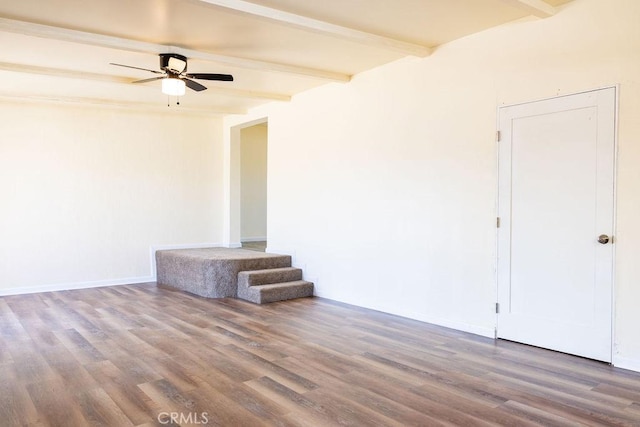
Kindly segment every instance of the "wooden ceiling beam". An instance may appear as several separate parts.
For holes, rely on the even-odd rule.
[[[367,45],[374,47],[397,51],[409,55],[425,57],[432,52],[431,48],[426,46],[359,30],[338,25],[281,10],[268,7],[242,0],[198,0],[208,4],[279,23],[291,27],[313,32]]]
[[[325,80],[343,82],[350,80],[350,75],[326,70],[321,70],[305,67],[235,57],[183,48],[176,46],[156,44],[129,39],[86,32],[16,20],[0,18],[0,31],[15,33],[34,37],[38,37],[88,45],[97,46],[127,51],[150,54],[171,53],[179,53],[189,58],[213,62],[239,68],[295,74]]]
[[[532,15],[542,18],[546,18],[552,16],[557,12],[557,8],[542,0],[501,0],[504,2],[518,8],[526,11]]]

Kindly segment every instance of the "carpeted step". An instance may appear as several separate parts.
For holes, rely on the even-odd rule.
[[[235,297],[238,292],[238,273],[241,271],[258,270],[287,267],[291,267],[291,256],[265,253],[241,249],[217,248],[203,248],[201,249],[186,249],[160,250],[156,252],[156,260],[157,282],[159,286],[166,286],[210,298],[216,298]]]
[[[278,283],[301,280],[302,278],[302,269],[291,267],[285,267],[283,268],[274,268],[249,271],[242,271],[238,273],[238,286],[241,287],[253,286]]]
[[[261,304],[298,298],[313,296],[313,291],[314,285],[310,282],[302,280],[298,280],[281,283],[268,284],[249,286],[245,288],[242,296],[240,296],[240,287],[238,297],[242,298],[249,301],[257,304]]]
[[[257,303],[264,300],[260,295],[261,290],[252,288],[264,286],[278,284],[274,289],[283,289],[283,297],[278,299],[272,296],[268,302],[279,300],[288,299],[288,293],[284,292],[283,284],[296,284],[302,281],[302,269],[291,267],[282,267],[280,268],[275,268],[247,271],[242,271],[238,273],[238,288],[237,297],[243,299]],[[267,293],[276,292],[270,288],[261,288],[267,289]],[[294,293],[292,298],[298,298],[296,291],[289,291]],[[313,285],[311,285],[311,296],[313,292]],[[305,294],[300,296],[310,296]]]

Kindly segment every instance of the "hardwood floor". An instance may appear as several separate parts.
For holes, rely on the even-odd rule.
[[[520,425],[573,426],[640,425],[640,374],[611,367],[605,364],[509,342],[493,340],[321,299],[309,298],[267,305],[255,305],[235,299],[210,300],[145,284],[5,297],[0,298],[0,426],[159,426],[163,425],[280,426],[312,426],[353,425],[357,426]]]

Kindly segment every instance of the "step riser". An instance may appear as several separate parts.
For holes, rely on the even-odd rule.
[[[299,282],[291,282],[296,284],[290,286],[273,289],[265,289],[258,286],[248,288],[248,293],[242,298],[257,304],[262,304],[299,298],[313,296],[313,291],[314,285],[310,282],[301,283]]]
[[[238,287],[246,287],[263,285],[267,284],[280,283],[301,280],[302,278],[302,270],[295,268],[281,268],[269,270],[249,271],[238,272]]]

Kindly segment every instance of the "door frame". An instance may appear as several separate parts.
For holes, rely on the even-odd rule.
[[[526,101],[500,105],[496,108],[496,194],[495,205],[496,219],[495,242],[495,260],[494,264],[495,278],[495,296],[494,339],[498,340],[498,325],[499,279],[498,275],[499,267],[498,263],[499,249],[499,213],[500,191],[500,109],[527,104],[594,92],[607,89],[614,89],[614,122],[613,127],[614,131],[613,176],[613,201],[612,236],[613,240],[611,274],[611,341],[610,345],[611,353],[610,358],[612,366],[615,360],[616,324],[616,258],[617,222],[617,201],[618,161],[619,107],[620,83],[597,88]]]
[[[267,231],[266,227],[267,219],[267,203],[268,201],[267,188],[268,183],[266,174],[268,173],[267,169],[268,143],[268,121],[266,121],[246,127],[246,125],[240,129],[240,143],[238,146],[240,154],[239,157],[240,162],[239,167],[240,178],[238,195],[240,202],[238,214],[239,216],[240,240],[241,245],[246,242],[266,241],[267,237]],[[264,193],[260,192],[260,196],[264,196],[265,200],[264,211],[258,210],[252,210],[255,212],[260,212],[260,219],[264,221],[265,228],[263,233],[249,236],[249,238],[243,234],[243,226],[246,212],[253,211],[242,203],[248,199],[243,198],[243,194],[246,189],[244,179],[246,176],[245,164],[243,162],[243,158],[251,153],[255,153],[257,144],[245,144],[245,137],[242,133],[248,129],[262,127],[265,129],[264,140],[257,141],[253,141],[254,143],[258,142],[261,147],[264,142],[265,153],[264,162],[260,161],[260,167],[265,167]],[[255,198],[250,198],[249,203],[255,202]]]
[[[256,117],[251,118],[247,116],[225,118],[223,140],[224,147],[223,170],[224,213],[223,218],[223,239],[222,246],[230,248],[241,248],[240,229],[241,214],[240,207],[240,162],[241,140],[241,129],[264,123],[268,123],[268,116],[259,113]]]

